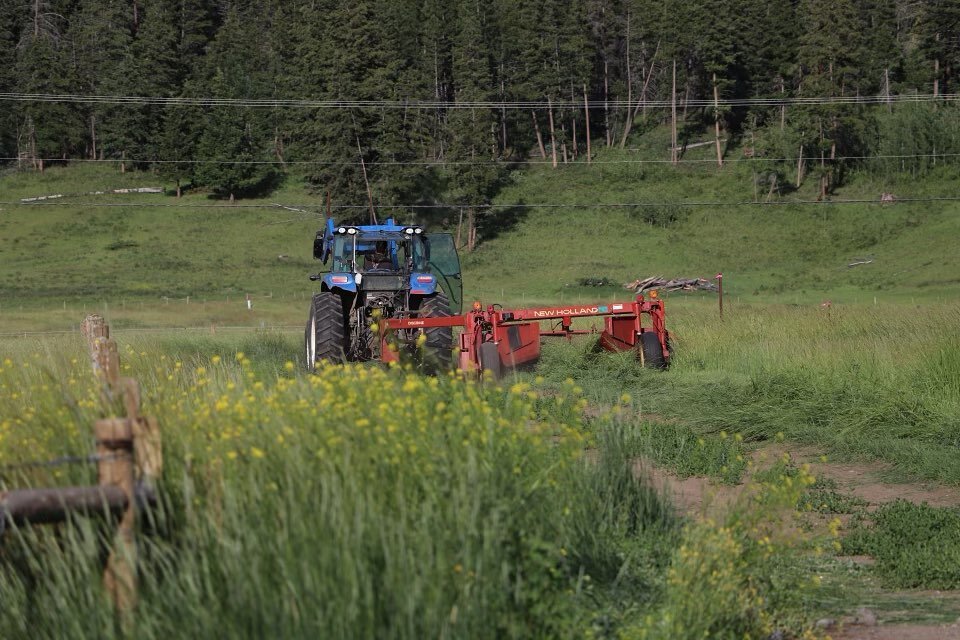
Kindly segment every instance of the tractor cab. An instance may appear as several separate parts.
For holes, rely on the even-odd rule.
[[[452,237],[448,234],[426,234],[419,225],[398,225],[390,218],[382,225],[337,225],[328,218],[325,228],[316,234],[313,250],[314,257],[331,266],[330,272],[310,276],[311,280],[321,282],[320,291],[313,295],[305,335],[305,364],[311,370],[320,359],[335,362],[371,360],[382,357],[381,336],[376,333],[379,319],[400,318],[442,318],[461,311],[462,303],[460,264]],[[448,368],[452,355],[452,329],[448,327],[428,327],[399,333],[398,343],[422,357],[425,352],[443,368]],[[422,335],[426,336],[423,342],[416,341]]]
[[[451,311],[458,313],[462,306],[462,288],[459,258],[451,235],[442,233],[426,234],[421,226],[413,225],[397,225],[390,218],[385,225],[337,226],[328,218],[326,229],[317,235],[314,245],[314,257],[326,263],[332,257],[331,272],[314,278],[323,280],[323,290],[357,293],[364,291],[406,291],[413,296],[431,296],[436,294],[439,286],[449,299]]]

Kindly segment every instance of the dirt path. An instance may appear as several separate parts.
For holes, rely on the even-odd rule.
[[[838,631],[829,632],[829,636],[834,640],[960,640],[960,627],[956,624],[946,625],[902,624],[882,625],[870,626],[853,625]]]
[[[944,486],[931,483],[891,483],[882,481],[883,476],[892,467],[882,462],[836,462],[823,458],[823,453],[815,448],[788,443],[771,443],[752,453],[753,469],[758,470],[770,467],[786,453],[796,465],[807,463],[815,476],[833,481],[839,493],[857,497],[867,502],[869,511],[882,504],[899,499],[941,507],[960,507],[960,488]],[[941,611],[934,618],[942,618],[944,613],[952,608],[960,610],[960,606],[947,605],[960,599],[958,592],[930,592],[927,596],[917,591],[900,592],[884,591],[882,601],[874,603],[876,613],[868,609],[866,615],[853,614],[829,623],[821,631],[834,640],[960,640],[960,617],[954,624],[894,622],[905,617],[896,604],[899,595],[910,599],[921,599],[929,603],[928,611]],[[720,484],[715,479],[703,477],[682,477],[645,459],[635,462],[635,472],[646,477],[674,502],[680,512],[692,515],[721,516],[745,493],[745,483],[734,486]],[[872,564],[872,557],[847,558],[859,564]],[[946,599],[941,610],[934,602]]]
[[[889,464],[878,462],[838,462],[821,460],[822,452],[814,448],[788,443],[776,443],[763,447],[754,453],[754,461],[762,465],[761,458],[765,456],[770,460],[776,460],[784,453],[788,453],[796,464],[809,463],[814,475],[835,481],[839,491],[862,499],[874,506],[899,499],[903,499],[916,503],[926,502],[932,506],[943,507],[960,506],[960,488],[920,482],[906,483],[891,483],[882,481],[882,476],[892,468]]]
[[[889,483],[882,480],[882,475],[890,469],[889,465],[879,462],[824,462],[822,452],[814,448],[787,443],[772,443],[753,452],[752,457],[755,469],[768,468],[786,452],[795,464],[809,464],[813,475],[834,481],[839,492],[857,497],[865,501],[872,507],[899,499],[941,507],[960,506],[960,488],[924,483]],[[636,474],[648,477],[658,489],[670,497],[683,513],[715,515],[723,512],[743,493],[744,483],[734,486],[718,484],[714,479],[703,477],[682,477],[646,459],[639,459],[635,466]]]

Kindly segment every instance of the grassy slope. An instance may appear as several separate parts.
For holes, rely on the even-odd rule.
[[[467,262],[474,288],[485,297],[516,299],[522,294],[555,301],[561,294],[596,297],[596,290],[570,287],[583,277],[610,277],[623,282],[650,275],[710,277],[723,270],[728,293],[735,297],[765,301],[817,301],[825,297],[846,302],[896,298],[954,296],[960,291],[960,257],[953,244],[960,227],[960,203],[900,203],[895,206],[861,205],[825,205],[706,207],[675,209],[685,219],[667,229],[643,222],[641,209],[535,209],[509,232],[483,245]],[[619,164],[586,166],[579,164],[552,171],[544,169],[521,171],[499,198],[504,201],[580,203],[617,202],[752,201],[752,174],[747,166],[730,165],[721,171],[704,164],[676,169],[662,165]],[[878,199],[882,191],[892,191],[902,197],[946,194],[950,189],[947,172],[922,182],[885,182],[860,176],[836,194],[835,199]],[[638,159],[635,152],[608,151],[600,159]],[[846,266],[853,258],[873,257],[875,263],[851,269]],[[805,187],[788,198],[814,199]]]
[[[464,260],[467,296],[493,301],[546,303],[623,295],[618,286],[605,291],[575,286],[580,277],[611,277],[620,282],[650,275],[709,277],[722,270],[731,300],[818,302],[824,297],[843,302],[951,298],[960,292],[960,257],[953,240],[960,231],[960,203],[898,203],[897,205],[695,207],[672,209],[684,219],[666,228],[646,223],[641,209],[531,209],[513,220]],[[267,314],[252,321],[300,323],[304,297],[312,288],[305,276],[320,267],[310,256],[311,241],[320,219],[282,209],[198,208],[215,203],[202,193],[185,196],[141,195],[72,196],[54,202],[78,205],[36,208],[0,204],[0,326],[11,330],[69,325],[68,317],[36,317],[28,311],[107,302],[115,314],[127,298],[149,311],[139,316],[127,310],[133,324],[249,322],[235,307],[244,294],[275,295]],[[579,162],[553,170],[543,165],[521,169],[497,199],[501,202],[545,203],[743,201],[753,199],[752,174],[747,163],[731,163],[719,171],[709,163],[689,163],[677,169],[661,164],[607,164],[603,162],[659,157],[661,131],[643,138],[639,151],[602,150],[591,167]],[[10,173],[0,179],[1,201],[57,193],[77,194],[96,189],[161,184],[153,173],[118,173],[114,167],[85,165],[50,169],[44,175]],[[883,190],[902,197],[951,194],[958,170],[949,168],[923,181],[855,176],[835,197],[877,199]],[[300,180],[292,177],[279,191],[253,203],[314,204],[314,211],[322,211],[321,198],[307,194]],[[233,301],[230,307],[202,309],[166,306],[161,297]],[[79,202],[156,203],[157,208],[84,208]],[[875,263],[848,270],[846,263],[856,257],[873,257]],[[709,149],[693,149],[687,159],[709,158]],[[807,185],[789,198],[812,198]],[[29,312],[19,317],[9,316],[22,306]]]

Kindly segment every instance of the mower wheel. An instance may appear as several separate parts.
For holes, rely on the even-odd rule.
[[[437,371],[448,371],[452,365],[453,331],[452,327],[435,327],[424,329],[426,339],[425,346],[425,354],[431,368],[435,367]],[[439,292],[434,296],[423,300],[419,307],[419,317],[425,318],[450,317],[450,308],[448,299],[445,293]]]
[[[494,381],[499,380],[502,376],[502,366],[497,346],[494,342],[483,342],[479,348],[479,354],[481,374],[490,375]]]
[[[656,333],[652,332],[645,332],[641,334],[644,363],[647,368],[666,369],[667,365],[659,339]]]
[[[340,296],[332,292],[322,292],[313,296],[308,321],[305,332],[305,366],[308,371],[315,370],[317,360],[325,360],[335,363],[345,362],[348,346],[347,337],[348,333],[343,306],[343,302]]]

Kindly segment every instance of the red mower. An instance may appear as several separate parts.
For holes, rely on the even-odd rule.
[[[392,333],[448,327],[459,327],[459,369],[469,372],[487,372],[495,378],[501,377],[505,371],[535,364],[540,358],[542,337],[563,337],[569,339],[577,335],[598,335],[598,347],[608,351],[635,351],[639,360],[649,368],[666,369],[670,361],[669,334],[665,327],[664,305],[653,290],[649,300],[639,294],[634,301],[599,304],[578,304],[569,306],[508,310],[492,304],[485,309],[476,301],[471,311],[464,314],[445,317],[415,317],[386,319],[381,324],[381,360],[387,362],[397,359],[397,351],[388,348]],[[604,329],[573,329],[573,319],[590,317],[604,317]],[[649,316],[649,323],[644,323],[644,316]]]

